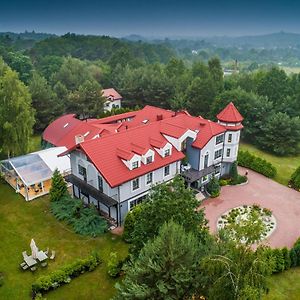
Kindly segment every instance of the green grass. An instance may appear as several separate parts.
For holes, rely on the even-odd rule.
[[[293,268],[289,270],[284,272],[277,275],[273,275],[270,279],[270,291],[268,295],[264,297],[264,300],[282,300],[286,299],[291,300],[296,300],[300,299],[300,268]]]
[[[244,143],[240,143],[240,150],[246,151],[247,150],[251,153],[255,155],[265,159],[274,165],[277,169],[277,174],[275,178],[274,179],[278,182],[282,184],[287,185],[291,176],[291,175],[300,164],[300,155],[296,156],[282,157],[280,157],[270,154],[258,149],[254,146],[249,144]]]
[[[76,258],[84,257],[94,250],[99,251],[101,257],[105,262],[94,271],[83,275],[71,281],[71,283],[60,287],[57,290],[47,293],[45,297],[49,300],[54,299],[109,299],[115,294],[114,285],[117,281],[112,279],[107,275],[107,261],[111,251],[116,251],[122,259],[127,256],[128,247],[120,238],[109,233],[97,238],[93,238],[83,237],[74,233],[68,226],[61,222],[57,221],[49,211],[49,202],[48,197],[40,198],[30,202],[26,202],[22,197],[15,193],[11,187],[6,184],[0,183],[0,272],[4,272],[4,284],[0,289],[0,299],[31,299],[31,284],[41,275],[48,274],[53,270],[58,269],[65,264],[71,262]],[[45,249],[48,247],[56,251],[56,256],[55,261],[49,262],[48,267],[44,269],[38,268],[34,274],[29,271],[23,271],[18,267],[22,260],[22,251],[26,250],[30,253],[30,248],[29,244],[32,237],[35,239],[37,246],[41,249]]]

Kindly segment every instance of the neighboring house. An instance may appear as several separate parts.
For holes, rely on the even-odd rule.
[[[121,104],[122,96],[113,88],[110,88],[106,89],[102,89],[103,95],[107,100],[104,103],[104,111],[111,111],[113,107],[114,108],[121,108]]]
[[[78,121],[82,123],[67,131],[65,139],[58,131],[67,129],[62,122],[57,120],[46,129],[43,137],[55,145],[50,133],[58,136],[59,143],[67,143],[68,150],[60,155],[70,155],[72,174],[66,179],[72,183],[74,196],[82,199],[86,204],[93,204],[100,210],[116,221],[118,225],[122,223],[128,211],[145,199],[152,185],[172,180],[180,172],[189,186],[201,190],[209,181],[212,176],[221,176],[229,173],[231,164],[236,161],[243,118],[231,102],[226,108],[217,115],[218,123],[198,117],[193,117],[184,111],[178,112],[147,106],[138,111],[96,120]],[[84,125],[99,130],[98,134],[84,134],[86,128],[82,131],[78,130]],[[186,165],[182,162],[185,157]]]

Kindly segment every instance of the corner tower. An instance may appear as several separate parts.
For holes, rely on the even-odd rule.
[[[238,152],[240,137],[240,132],[243,127],[242,123],[243,119],[242,115],[239,112],[235,106],[231,101],[221,112],[217,115],[218,123],[226,128],[225,136],[224,141],[223,158],[222,163],[222,170],[221,175],[228,174],[230,171],[231,164],[237,160],[237,156]]]

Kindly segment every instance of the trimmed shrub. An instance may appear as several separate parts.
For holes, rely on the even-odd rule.
[[[277,172],[276,168],[269,162],[266,161],[266,160],[251,154],[247,151],[239,151],[238,158],[238,163],[239,165],[253,170],[266,176],[266,177],[273,178],[276,176]]]
[[[283,253],[281,249],[274,249],[273,252],[273,256],[275,260],[275,262],[274,273],[278,273],[283,271],[284,269],[285,271],[285,262]]]
[[[284,260],[284,264],[285,270],[287,270],[291,268],[291,259],[289,251],[286,247],[285,247],[281,249]]]
[[[73,227],[74,231],[79,234],[89,236],[95,237],[101,235],[107,231],[108,227],[106,220],[99,215],[94,207],[85,207],[81,200],[73,198],[67,194],[59,200],[51,203],[51,210],[54,215],[57,219],[61,221],[63,220]]]
[[[220,195],[220,186],[219,182],[215,176],[213,176],[210,181],[207,185],[207,190],[209,194],[210,194],[212,198],[217,197]]]
[[[107,266],[108,266],[108,275],[114,278],[115,278],[121,275],[120,274],[122,270],[123,265],[123,261],[118,259],[117,257],[117,253],[116,252],[112,252],[111,251],[110,256]]]
[[[300,266],[300,237],[295,243],[293,247],[290,251],[291,265],[293,267],[295,267]]]
[[[123,236],[122,236],[125,241],[129,243],[131,242],[131,235],[134,229],[135,224],[137,215],[141,212],[142,207],[140,205],[136,205],[131,211],[127,213],[124,224],[124,229]]]
[[[101,260],[97,253],[94,253],[87,257],[88,258],[74,260],[74,262],[64,266],[60,269],[53,272],[49,275],[42,276],[37,279],[32,285],[32,291],[34,295],[42,294],[52,289],[54,289],[62,285],[71,281],[71,279],[77,277],[82,274],[89,271],[93,271],[101,262]]]
[[[291,178],[289,184],[295,189],[299,191],[300,191],[300,168],[299,166],[291,176]]]
[[[237,162],[235,161],[231,166],[229,176],[230,174],[231,182],[233,185],[236,184],[238,183],[236,183],[238,180],[238,176],[239,176],[237,168]]]
[[[219,182],[220,186],[224,186],[229,185],[231,180],[229,179],[220,179]]]

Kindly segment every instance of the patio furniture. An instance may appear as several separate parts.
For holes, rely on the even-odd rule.
[[[42,267],[46,267],[47,266],[47,262],[43,262],[45,263],[41,263],[41,265]]]
[[[37,259],[41,262],[48,259],[48,256],[42,251],[38,251],[37,255]]]
[[[28,256],[26,251],[23,251],[22,253],[24,260],[26,256],[27,258]]]
[[[55,256],[55,252],[56,251],[52,250],[52,253],[50,257],[51,260],[54,260]]]
[[[47,247],[46,251],[43,252],[47,255],[48,255],[49,251],[49,247]]]
[[[31,267],[30,269],[32,272],[36,271],[37,268],[35,267]]]
[[[22,268],[23,270],[27,270],[29,267],[29,266],[25,264]]]
[[[24,263],[23,261],[20,265],[21,269],[22,268],[27,265],[26,264],[25,261]]]
[[[26,256],[28,257],[24,257],[24,260],[28,266],[29,267],[31,267],[37,264],[37,261],[31,256]]]

